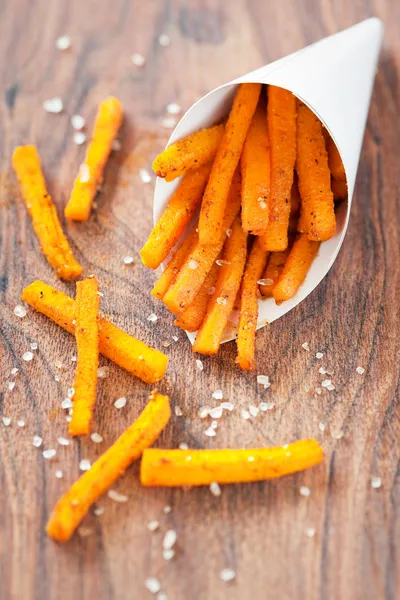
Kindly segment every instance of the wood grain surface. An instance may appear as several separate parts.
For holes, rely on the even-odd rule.
[[[114,600],[151,598],[143,583],[148,576],[158,577],[169,600],[259,600],[272,599],[343,600],[400,598],[399,344],[399,230],[400,130],[399,126],[400,4],[395,0],[284,0],[231,0],[116,0],[107,3],[84,0],[3,0],[0,4],[0,175],[0,219],[1,413],[13,418],[9,428],[0,423],[0,598],[6,600]],[[255,373],[242,373],[234,366],[235,346],[227,343],[217,358],[203,359],[204,371],[199,371],[185,335],[165,349],[171,359],[167,375],[159,387],[184,414],[173,418],[157,445],[175,448],[181,441],[197,448],[280,444],[312,435],[321,441],[327,454],[325,464],[302,474],[260,484],[225,487],[217,498],[207,489],[141,489],[135,464],[114,488],[130,497],[124,505],[102,497],[103,516],[89,515],[83,524],[93,531],[88,537],[75,536],[65,547],[46,539],[45,522],[59,495],[78,477],[80,458],[95,459],[133,421],[145,404],[150,388],[109,362],[109,377],[100,380],[94,426],[105,438],[98,446],[86,438],[61,448],[56,440],[68,431],[60,406],[73,377],[74,339],[31,308],[22,320],[12,314],[24,286],[38,278],[74,295],[74,285],[58,281],[40,251],[10,167],[10,156],[16,144],[37,143],[49,187],[61,216],[85,148],[74,144],[70,116],[79,112],[92,124],[97,103],[110,93],[119,96],[127,111],[121,135],[122,149],[113,155],[89,223],[62,223],[86,274],[94,273],[100,281],[102,311],[118,325],[159,349],[177,333],[171,316],[148,294],[155,276],[141,265],[137,254],[151,226],[153,185],[140,182],[139,168],[147,168],[170,134],[161,125],[167,103],[178,102],[184,109],[213,87],[372,15],[383,18],[386,31],[361,158],[350,224],[344,245],[329,275],[301,305],[257,335],[258,374],[268,374],[273,385],[266,391],[257,386]],[[236,409],[220,420],[215,439],[203,435],[208,425],[196,415],[200,406],[217,404],[210,395],[219,388]],[[178,533],[176,556],[168,563],[162,556],[162,536],[169,527]],[[264,400],[276,408],[246,421],[240,417],[240,409]],[[41,102],[55,95],[64,99],[64,112],[58,116],[45,113]],[[334,391],[314,394],[324,377],[318,371],[320,366],[333,371]],[[71,35],[71,49],[61,53],[54,42],[62,33]],[[221,568],[234,568],[237,579],[227,585],[218,578]],[[140,51],[147,59],[143,69],[132,65],[131,54]],[[39,343],[32,362],[21,361],[31,342]],[[46,462],[41,453],[42,448],[58,448],[56,460]],[[119,412],[112,404],[119,396],[127,396],[127,406]],[[152,519],[160,520],[160,531],[151,534],[145,525]],[[159,46],[158,35],[170,35],[170,47]],[[31,445],[34,434],[44,437],[41,450]],[[370,487],[373,476],[382,477],[380,490]],[[298,493],[301,484],[311,489],[309,498]],[[135,265],[124,266],[125,255],[134,255]],[[146,320],[151,311],[159,315],[156,324]],[[56,469],[63,469],[64,479],[55,478]],[[355,372],[358,364],[366,369],[362,376]],[[306,535],[307,528],[316,528],[313,538]],[[20,369],[14,379],[9,374],[13,367]],[[325,354],[319,362],[314,356],[318,350]],[[8,391],[8,381],[15,380],[15,389]],[[310,353],[301,347],[307,340]]]

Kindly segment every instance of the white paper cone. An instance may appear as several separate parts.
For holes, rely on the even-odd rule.
[[[192,106],[183,117],[171,135],[168,145],[189,134],[216,123],[229,112],[237,84],[247,82],[257,82],[278,86],[289,90],[312,109],[328,130],[339,150],[346,172],[348,187],[348,201],[340,205],[337,211],[337,229],[334,238],[321,244],[320,249],[303,283],[294,298],[277,306],[272,298],[259,302],[259,312],[258,329],[284,315],[310,294],[328,272],[338,253],[346,232],[354,187],[371,95],[383,34],[383,24],[378,18],[371,18],[343,31],[324,39],[222,86],[209,93]],[[158,178],[155,189],[153,211],[155,221],[159,219],[168,200],[178,184],[178,180],[170,184]],[[226,332],[225,341],[235,338],[233,331]],[[193,343],[195,334],[187,334]]]

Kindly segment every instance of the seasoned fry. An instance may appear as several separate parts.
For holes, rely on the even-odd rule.
[[[194,245],[181,268],[174,281],[165,295],[163,300],[172,313],[179,315],[188,307],[192,304],[204,281],[213,264],[221,252],[226,236],[226,232],[231,226],[240,209],[240,174],[237,169],[233,178],[230,192],[223,224],[223,230],[220,236],[217,244],[209,245],[202,245],[199,240]]]
[[[264,249],[271,251],[284,251],[288,244],[288,229],[290,213],[290,204],[289,199],[291,194],[296,156],[296,99],[291,92],[275,86],[268,86],[268,98],[267,115],[271,162],[271,178],[269,224],[264,237]]]
[[[342,200],[346,198],[347,198],[348,193],[347,184],[345,180],[341,180],[333,179],[331,181],[331,188],[334,195],[334,199],[337,200]]]
[[[265,298],[272,297],[272,292],[273,288],[277,281],[282,271],[290,251],[289,245],[288,248],[281,252],[274,252],[270,254],[267,265],[261,279],[267,283],[260,285],[259,289],[261,294]]]
[[[222,259],[227,262],[221,266],[215,286],[215,291],[207,305],[206,314],[196,337],[193,347],[193,351],[208,355],[217,353],[219,348],[224,330],[232,310],[240,285],[246,261],[247,251],[247,232],[243,231],[241,224],[239,215],[233,223],[231,236],[227,239]]]
[[[208,163],[213,160],[224,133],[224,125],[220,124],[194,133],[173,144],[155,158],[152,167],[156,175],[169,181],[181,176],[194,167],[199,167]]]
[[[270,193],[270,158],[267,122],[264,108],[260,103],[255,112],[244,143],[240,161],[242,180],[242,223],[243,229],[256,235],[261,235],[268,228]]]
[[[55,270],[58,277],[67,280],[75,279],[82,274],[83,268],[74,257],[68,242],[62,230],[55,207],[47,190],[41,167],[39,155],[35,146],[19,146],[13,152],[12,163],[20,184],[23,198],[32,221],[32,225],[41,245],[41,250],[50,264]]]
[[[194,332],[198,330],[204,318],[210,297],[213,295],[215,286],[220,268],[215,262],[204,281],[194,301],[179,317],[174,324],[187,331]]]
[[[310,240],[305,233],[299,235],[293,245],[282,271],[276,284],[273,289],[273,294],[276,304],[280,304],[285,301],[293,297],[304,280],[311,264],[319,249],[320,243]]]
[[[184,231],[189,223],[194,213],[201,201],[211,168],[210,163],[197,169],[189,171],[184,177],[177,189],[170,199],[162,216],[155,226],[140,253],[143,264],[151,269],[155,269],[164,261],[168,254]]]
[[[160,277],[154,285],[151,293],[155,297],[162,300],[169,288],[175,280],[190,251],[198,241],[198,234],[194,228],[187,236],[181,245],[172,257]]]
[[[123,120],[123,107],[117,98],[109,97],[100,104],[96,118],[91,139],[87,149],[85,159],[81,166],[68,203],[65,209],[65,217],[77,221],[84,221],[88,220],[93,200],[103,179],[103,172],[117,134]]]
[[[212,168],[209,180],[203,198],[199,221],[199,237],[201,244],[206,245],[218,244],[224,229],[224,216],[229,192],[234,174],[239,162],[240,156],[246,135],[256,108],[261,89],[261,84],[254,83],[239,85],[225,129],[225,132],[217,151]]]
[[[258,281],[261,277],[265,267],[268,256],[268,252],[264,250],[263,245],[260,238],[255,238],[244,272],[241,290],[240,315],[237,342],[238,353],[237,360],[240,367],[245,370],[254,369],[255,339],[258,316]]]
[[[168,397],[154,392],[149,396],[149,402],[138,418],[98,460],[70,488],[57,503],[51,515],[46,528],[47,535],[59,542],[64,542],[68,541],[92,504],[119,478],[134,461],[139,459],[144,450],[152,445],[157,439],[170,419],[171,411]]]
[[[346,180],[346,176],[344,166],[338,150],[332,138],[328,136],[328,140],[326,145],[328,153],[328,160],[329,168],[333,178],[337,180],[345,182]]]
[[[138,377],[147,383],[154,383],[160,380],[165,374],[169,358],[163,353],[148,346],[120,329],[102,317],[99,317],[99,350],[102,355],[111,360],[132,374]],[[75,318],[75,304],[72,298],[40,281],[35,281],[23,290],[21,298],[36,310],[45,315],[61,327],[71,334],[75,334],[75,326],[73,322]]]
[[[300,231],[306,232],[310,240],[317,241],[322,241],[330,239],[335,234],[336,224],[333,195],[331,189],[331,178],[328,163],[328,157],[322,132],[322,126],[317,116],[303,103],[298,102],[298,113],[297,142],[298,146],[296,168],[299,180],[299,188],[301,199],[301,216],[299,226]]]
[[[99,297],[97,280],[93,277],[77,282],[77,287],[75,305],[75,334],[77,346],[77,364],[74,383],[73,410],[72,419],[69,424],[69,433],[73,436],[89,434],[91,420],[96,397],[96,392],[99,348],[99,330],[98,323]]]
[[[179,486],[196,486],[209,485],[214,482],[225,484],[258,481],[276,478],[304,470],[322,462],[324,457],[323,450],[315,439],[306,439],[279,447],[244,449],[185,450],[146,449],[143,453],[140,476],[142,485],[147,487],[156,486],[174,487]]]

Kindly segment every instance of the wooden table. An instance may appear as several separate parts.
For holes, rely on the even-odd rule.
[[[148,576],[158,577],[170,600],[358,599],[393,600],[400,597],[399,344],[399,128],[400,4],[392,0],[345,2],[308,0],[219,2],[215,0],[106,2],[9,0],[2,3],[0,24],[1,88],[1,249],[0,253],[2,414],[13,418],[10,427],[0,426],[1,571],[0,598],[18,600],[151,598],[143,583]],[[138,169],[147,168],[170,134],[160,126],[168,102],[177,102],[185,109],[213,87],[374,14],[385,20],[386,34],[374,90],[348,233],[342,249],[329,275],[301,305],[257,336],[258,374],[268,374],[273,385],[267,391],[257,386],[255,373],[242,373],[234,366],[235,344],[225,344],[218,358],[203,359],[204,371],[198,369],[186,336],[179,331],[179,342],[163,347],[177,332],[171,316],[148,294],[155,276],[141,265],[137,254],[151,226],[153,183],[142,184]],[[12,314],[24,286],[39,278],[73,295],[75,285],[59,282],[42,255],[10,169],[10,156],[16,144],[37,143],[50,189],[61,216],[85,148],[74,144],[70,116],[79,112],[91,125],[98,102],[111,93],[118,95],[127,110],[121,138],[122,150],[113,154],[97,204],[88,224],[62,223],[86,274],[94,273],[102,283],[102,310],[116,324],[170,355],[168,374],[159,386],[184,413],[174,417],[159,441],[160,447],[175,447],[182,441],[195,448],[278,444],[314,435],[326,449],[326,464],[301,474],[268,483],[226,487],[217,498],[207,489],[140,489],[137,464],[114,487],[130,497],[125,505],[101,498],[104,515],[85,519],[93,534],[60,547],[45,537],[45,523],[60,494],[78,477],[80,458],[96,459],[134,419],[145,404],[150,388],[103,358],[109,377],[100,380],[94,426],[105,438],[98,446],[86,438],[61,448],[56,439],[67,431],[60,405],[73,378],[74,339],[31,308],[22,320]],[[212,404],[211,392],[220,388],[236,409],[221,420],[215,439],[204,436],[206,423],[197,416],[199,407]],[[162,536],[169,527],[178,533],[176,557],[167,563],[162,556]],[[239,411],[262,400],[275,403],[275,409],[245,421]],[[334,372],[335,391],[314,394],[323,377],[317,372],[321,365]],[[52,116],[44,111],[41,102],[55,95],[64,99],[64,113]],[[36,433],[44,439],[43,448],[57,448],[57,460],[47,462],[31,440]],[[221,568],[232,567],[238,576],[229,585],[218,578]],[[71,36],[71,49],[61,53],[54,43],[64,33]],[[20,359],[33,341],[39,344],[32,363]],[[145,67],[135,67],[130,58],[135,51],[146,56]],[[14,390],[8,391],[11,368],[19,367]],[[126,395],[127,406],[118,412],[112,402]],[[159,519],[159,532],[149,533],[146,523]],[[161,33],[170,36],[170,47],[157,43]],[[382,477],[380,489],[370,487],[373,476]],[[124,266],[125,255],[134,255],[135,265]],[[298,493],[302,484],[311,489],[309,498]],[[146,319],[153,311],[159,316],[155,324]],[[363,376],[355,372],[358,364],[366,368]],[[319,362],[314,356],[318,350],[325,354]],[[62,468],[63,480],[54,476]],[[315,527],[313,538],[305,532]],[[310,353],[301,347],[307,340]]]

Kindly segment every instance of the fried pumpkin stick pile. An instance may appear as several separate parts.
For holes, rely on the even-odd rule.
[[[258,316],[258,298],[272,298],[279,304],[293,298],[302,284],[322,242],[331,238],[336,232],[336,222],[334,200],[344,200],[347,195],[346,175],[338,150],[328,133],[314,113],[290,92],[281,88],[256,84],[239,84],[227,122],[192,134],[170,146],[153,161],[153,168],[157,175],[169,181],[182,176],[162,215],[141,251],[142,264],[154,270],[168,258],[168,262],[151,293],[163,302],[177,318],[175,324],[188,331],[198,333],[192,350],[204,354],[214,354],[218,351],[236,299],[239,305],[238,350],[237,363],[246,370],[255,368],[255,340]]]

